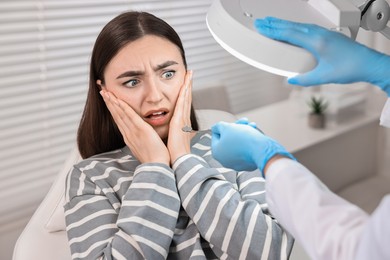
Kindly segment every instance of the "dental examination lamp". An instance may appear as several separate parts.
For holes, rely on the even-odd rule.
[[[303,49],[286,43],[273,40],[259,34],[254,27],[254,19],[269,16],[274,16],[278,18],[304,23],[316,24],[329,29],[338,31],[355,40],[360,27],[373,32],[379,32],[390,39],[390,28],[387,24],[390,16],[390,8],[386,0],[214,0],[208,12],[206,20],[208,28],[215,39],[221,46],[233,55],[245,62],[260,69],[282,76],[291,77],[315,68],[316,61],[310,53]]]

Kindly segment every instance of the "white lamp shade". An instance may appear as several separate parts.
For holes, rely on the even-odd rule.
[[[221,46],[233,55],[245,62],[260,69],[279,75],[290,77],[310,70],[315,67],[316,61],[310,53],[303,49],[286,43],[273,40],[259,34],[256,30],[253,23],[256,18],[264,18],[268,16],[274,16],[283,19],[305,23],[314,23],[329,29],[338,27],[330,21],[312,7],[304,0],[214,0],[212,5],[209,10],[206,19],[208,28],[215,39]],[[348,28],[342,28],[345,34],[349,34]]]

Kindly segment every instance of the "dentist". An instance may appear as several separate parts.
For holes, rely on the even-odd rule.
[[[279,144],[274,140],[264,135],[253,127],[247,120],[243,119],[234,124],[220,122],[212,127],[212,148],[213,156],[225,166],[239,170],[253,170],[258,168],[266,179],[267,202],[273,215],[303,246],[312,259],[363,259],[390,259],[390,195],[385,196],[373,214],[369,215],[359,208],[331,192],[317,177],[301,164]],[[264,19],[256,20],[255,25],[260,33],[271,38],[293,44],[306,49],[312,53],[317,60],[317,65],[312,71],[287,79],[290,84],[309,86],[328,83],[339,83],[368,82],[377,86],[390,96],[390,56],[378,52],[356,42],[343,35],[314,25],[296,23],[269,17]],[[390,97],[386,103],[381,116],[381,124],[390,128]]]

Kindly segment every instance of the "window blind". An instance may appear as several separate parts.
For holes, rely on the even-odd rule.
[[[223,84],[227,89],[233,112],[237,113],[287,97],[288,90],[281,87],[281,79],[248,66],[230,55],[217,44],[210,34],[206,26],[205,17],[212,0],[165,1],[161,0],[103,0],[74,1],[58,0],[32,1],[0,1],[0,8],[0,152],[0,199],[3,203],[0,209],[0,235],[15,229],[22,229],[48,190],[57,172],[63,163],[68,152],[75,145],[76,131],[84,104],[88,85],[88,72],[90,53],[98,33],[107,22],[120,13],[130,9],[148,11],[165,20],[175,28],[181,37],[185,48],[190,69],[194,70],[194,88],[199,88]]]

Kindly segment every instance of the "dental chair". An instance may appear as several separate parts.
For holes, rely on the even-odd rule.
[[[70,153],[62,168],[59,172],[55,180],[46,196],[38,208],[35,212],[16,242],[13,255],[13,260],[70,260],[71,256],[67,238],[64,212],[63,207],[64,203],[65,183],[65,179],[67,174],[74,164],[80,161],[81,157],[76,147]],[[196,113],[200,129],[209,129],[215,123],[219,121],[233,122],[237,119],[233,114],[223,111],[212,109],[197,109]]]

